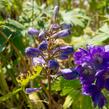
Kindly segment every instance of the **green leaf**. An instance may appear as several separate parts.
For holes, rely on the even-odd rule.
[[[72,96],[68,95],[66,98],[64,103],[63,106],[64,109],[68,109],[71,105],[73,102]]]
[[[78,91],[72,90],[67,96],[63,105],[63,107],[64,109],[68,109],[73,103],[76,104],[79,100],[80,98],[80,92]],[[74,106],[74,108],[76,108],[75,104]],[[77,100],[77,98],[78,98],[78,99]]]
[[[7,100],[12,97],[12,96],[16,94],[23,89],[21,88],[17,88],[19,89],[13,90],[13,91],[8,93],[8,94],[5,95],[0,97],[0,102],[6,101]]]
[[[85,22],[89,20],[90,20],[88,16],[86,16],[84,11],[78,9],[74,9],[76,10],[65,12],[66,11],[61,12],[63,19],[65,23],[72,23],[77,26],[77,25],[81,27],[85,27]],[[67,17],[66,18],[66,16],[67,16]]]
[[[89,44],[99,44],[108,39],[109,39],[109,26],[106,24],[104,24],[97,32],[95,36],[95,37],[88,41]]]
[[[31,73],[29,70],[26,76],[27,77],[23,77],[21,74],[19,78],[17,78],[18,83],[22,84],[20,85],[22,86],[26,86],[30,81],[34,79],[39,75],[42,70],[42,67],[40,66],[35,66],[37,67],[33,67],[33,71]]]
[[[87,96],[81,96],[81,103],[80,101],[81,108],[79,109],[93,109],[92,104],[91,97]]]
[[[4,26],[3,24],[2,31],[5,35],[7,37],[5,38],[1,36],[0,39],[0,45],[3,46],[2,44],[6,41],[7,41],[7,40],[11,34],[11,36],[12,36],[9,40],[14,44],[17,49],[23,53],[24,53],[24,51],[26,44],[25,45],[24,40],[27,38],[23,36],[22,31],[24,30],[24,26],[20,23],[14,20],[10,20],[9,18],[8,22],[7,20]]]
[[[7,25],[9,29],[10,26],[10,29],[14,29],[23,30],[24,28],[24,26],[22,24],[15,20],[9,19],[8,19],[6,23],[6,27]]]
[[[72,90],[75,90],[81,87],[79,81],[77,80],[66,80],[62,77],[59,78],[59,79],[55,81],[52,85],[52,90],[57,91],[61,91],[60,95],[61,93],[61,97],[62,96],[68,95]]]

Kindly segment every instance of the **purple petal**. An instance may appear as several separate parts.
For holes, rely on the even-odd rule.
[[[98,106],[99,108],[103,108],[103,107],[106,103],[106,99],[104,95],[100,92],[96,93],[95,93],[92,95],[92,99],[94,103],[94,106]]]
[[[51,37],[56,38],[63,38],[69,36],[71,34],[70,30],[66,29],[65,29],[63,30],[62,30],[52,35],[54,36]]]
[[[43,51],[46,50],[47,50],[48,44],[46,40],[43,41],[39,44],[38,49]]]
[[[40,91],[42,88],[41,87],[39,88],[26,88],[26,93],[29,94],[31,93]]]
[[[34,66],[38,65],[42,65],[45,64],[45,60],[41,57],[34,57],[32,60],[32,62]]]
[[[77,78],[79,74],[78,73],[75,69],[63,69],[60,71],[63,77],[67,80],[72,80]]]

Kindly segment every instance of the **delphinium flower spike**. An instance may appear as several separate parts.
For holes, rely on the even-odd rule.
[[[71,35],[71,29],[69,25],[65,25],[63,26],[56,22],[56,18],[58,14],[59,10],[59,8],[57,5],[54,9],[53,16],[55,20],[51,23],[49,27],[44,30],[39,30],[32,28],[29,29],[28,34],[36,36],[35,38],[34,36],[35,42],[37,39],[37,44],[34,44],[33,47],[28,47],[25,49],[25,53],[31,61],[29,62],[31,63],[30,67],[32,71],[32,67],[31,66],[35,67],[39,65],[41,66],[43,70],[41,72],[41,76],[40,74],[41,81],[45,79],[49,80],[48,81],[47,85],[46,84],[44,85],[48,86],[49,92],[49,96],[48,96],[50,108],[51,109],[51,105],[50,104],[51,100],[50,96],[53,96],[50,94],[52,79],[53,79],[52,77],[58,76],[59,71],[61,75],[62,76],[66,79],[73,79],[78,77],[78,74],[76,70],[72,68],[64,69],[62,68],[65,68],[65,65],[63,64],[65,59],[68,60],[73,55],[74,51],[73,47],[65,43],[63,39],[65,37],[69,37],[67,36]],[[27,93],[31,93],[38,90],[36,89],[38,88],[27,88],[26,91]],[[60,39],[62,39],[64,43],[60,44],[55,42]],[[52,20],[54,19],[52,18],[51,18]]]

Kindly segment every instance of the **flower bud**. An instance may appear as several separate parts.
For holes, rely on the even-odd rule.
[[[33,28],[29,28],[28,30],[28,34],[32,36],[40,34],[39,33],[39,31]]]
[[[54,14],[53,12],[54,18],[56,18],[59,12],[59,6],[55,6],[54,9]]]
[[[73,47],[71,46],[62,46],[64,47],[60,47],[60,50],[63,55],[69,55],[73,53],[74,51]]]
[[[38,65],[42,65],[45,64],[45,60],[41,57],[33,57],[32,60],[32,62],[34,66]]]
[[[68,80],[72,80],[77,78],[78,77],[78,73],[75,69],[71,69],[67,68],[69,69],[62,69],[61,71],[62,75],[64,78],[64,79]]]
[[[48,68],[55,71],[58,70],[59,66],[58,62],[55,60],[49,60],[48,64]]]
[[[39,49],[43,51],[46,50],[47,50],[48,43],[46,42],[48,41],[42,41],[38,47]]]
[[[26,88],[26,93],[29,94],[35,92],[37,92],[41,90],[41,86],[40,88]]]
[[[38,39],[41,41],[45,39],[45,35],[46,35],[45,31],[41,31],[38,36]]]
[[[63,23],[62,25],[61,23],[61,27],[64,31],[64,29],[71,29],[72,27],[72,25],[71,24],[67,24]]]
[[[62,60],[68,59],[68,55],[67,55],[63,53],[61,53],[59,58]]]
[[[60,28],[61,27],[57,24],[53,24],[49,27],[53,30],[56,30]]]
[[[57,38],[63,38],[69,36],[71,33],[69,29],[65,29],[63,30],[62,30],[54,34],[52,37]]]
[[[26,55],[30,57],[36,57],[40,55],[41,51],[37,48],[27,47],[25,50]]]

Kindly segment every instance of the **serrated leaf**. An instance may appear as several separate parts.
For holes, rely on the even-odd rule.
[[[17,78],[18,83],[22,84],[20,85],[22,86],[26,86],[30,81],[34,79],[39,75],[42,70],[42,67],[41,66],[38,66],[34,67],[32,72],[28,71],[28,72],[25,78],[23,76],[22,78],[22,74],[19,78]]]

